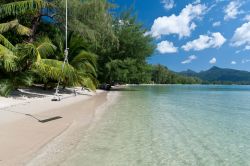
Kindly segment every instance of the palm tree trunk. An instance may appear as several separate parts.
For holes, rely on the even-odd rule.
[[[31,34],[29,40],[30,44],[31,43],[35,41],[35,37],[38,26],[40,24],[41,16],[39,12],[38,16],[33,19],[32,24]]]

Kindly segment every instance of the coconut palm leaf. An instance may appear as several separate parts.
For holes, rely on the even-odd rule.
[[[75,70],[71,65],[67,64],[64,66],[64,70],[62,71],[63,62],[61,61],[56,60],[52,59],[43,59],[40,61],[35,63],[33,67],[33,71],[37,74],[43,77],[54,80],[61,80],[62,82],[67,81],[71,83],[76,81],[77,79]]]
[[[4,46],[8,49],[12,51],[15,50],[15,46],[14,46],[10,43],[8,39],[7,39],[2,35],[0,33],[0,44]]]
[[[11,29],[12,29],[18,25],[18,20],[17,19],[6,23],[1,23],[0,26],[0,33],[3,33],[9,31]]]
[[[0,96],[4,96],[7,97],[11,92],[14,88],[12,82],[9,80],[0,80]]]
[[[28,44],[17,44],[16,47],[16,51],[17,49],[16,55],[18,58],[18,63],[19,61],[20,65],[23,65],[29,63],[28,65],[30,65],[34,62],[36,62],[40,60],[41,59],[40,54],[39,55],[35,45],[31,43],[26,43]]]
[[[28,72],[21,73],[15,78],[15,82],[18,82],[19,85],[30,86],[32,86],[34,82],[35,79],[32,72],[28,71]]]
[[[98,82],[96,78],[97,77],[94,77],[88,74],[81,71],[77,71],[78,81],[78,85],[80,85],[80,86],[88,88],[92,90],[96,90],[97,84],[98,86]]]
[[[85,64],[88,63],[94,67],[92,68],[95,68],[96,70],[97,65],[96,67],[97,63],[97,56],[95,54],[88,52],[82,50],[81,52],[80,50],[80,53],[76,55],[75,56],[70,62],[71,65],[78,69],[82,69],[80,67]]]
[[[92,90],[96,90],[96,85],[91,78],[85,77],[83,77],[81,84],[82,86],[88,88]]]
[[[15,29],[16,32],[21,35],[25,35],[29,36],[31,33],[31,29],[20,24],[19,23],[17,19],[9,22],[3,23],[0,24],[0,33],[3,33],[8,31],[12,29]]]
[[[14,16],[26,13],[30,11],[39,10],[45,7],[46,5],[46,1],[42,0],[23,0],[25,1],[20,1],[8,3],[6,4],[0,5],[0,18],[3,18],[7,16]]]
[[[30,36],[32,31],[31,30],[31,29],[20,24],[18,24],[15,28],[17,33],[20,35],[23,35]]]
[[[17,69],[17,65],[16,65],[15,61],[17,58],[12,51],[11,51],[2,45],[0,43],[0,64],[1,62],[3,67],[4,65],[4,70],[8,71],[7,72],[16,70]]]
[[[93,89],[93,86],[97,87],[98,82],[96,78],[97,78],[97,57],[95,54],[87,52],[82,50],[79,54],[74,57],[72,61],[70,61],[70,63],[74,68],[78,70],[78,71],[82,77],[80,80],[84,80],[79,83],[83,86],[89,87],[90,89]],[[88,86],[90,85],[90,81],[89,81],[90,79],[92,83],[90,87]],[[87,83],[85,79],[86,79],[88,80]]]
[[[36,47],[37,50],[40,55],[41,58],[47,58],[49,56],[53,55],[55,52],[57,48],[51,41],[49,38],[45,37],[39,40],[35,43]]]

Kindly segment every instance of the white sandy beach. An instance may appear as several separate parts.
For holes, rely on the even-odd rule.
[[[18,96],[7,98],[0,97],[0,161],[0,165],[8,166],[25,165],[28,163],[32,165],[46,165],[44,162],[39,164],[38,160],[42,162],[41,155],[44,156],[44,149],[49,145],[48,143],[54,141],[56,145],[59,135],[60,136],[70,131],[66,130],[77,126],[86,127],[99,117],[96,112],[97,108],[104,107],[107,102],[107,93],[99,90],[97,92],[77,91],[82,94],[76,96],[72,93],[61,94],[62,100],[59,102],[52,102],[53,95],[49,94],[44,94],[40,96],[29,91],[25,90],[28,93],[35,96]],[[47,119],[56,116],[62,117],[62,118],[44,123],[40,123],[39,120]],[[36,161],[36,164],[32,164],[32,161]],[[54,151],[58,151],[58,149],[54,149]]]

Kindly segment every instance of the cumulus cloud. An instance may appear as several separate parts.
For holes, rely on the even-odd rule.
[[[199,38],[192,41],[188,42],[184,45],[181,47],[186,51],[193,50],[198,51],[203,50],[209,48],[218,48],[222,46],[226,41],[226,39],[220,34],[222,33],[217,32],[216,33],[212,33],[211,36],[204,35],[200,35]]]
[[[193,55],[192,55],[188,57],[189,58],[181,62],[183,64],[188,64],[192,62],[192,61],[197,59],[197,56]]]
[[[231,45],[235,47],[244,46],[245,44],[247,49],[249,45],[250,47],[250,22],[246,23],[243,24],[243,25],[236,29],[233,36]]]
[[[222,22],[218,21],[213,23],[213,27],[217,27],[221,25],[221,23]]]
[[[163,35],[177,34],[180,38],[190,36],[191,32],[196,28],[196,25],[194,21],[195,19],[199,18],[205,13],[206,7],[207,6],[199,4],[195,5],[189,4],[183,9],[182,10],[180,14],[178,15],[172,14],[174,15],[169,16],[157,17],[159,18],[155,19],[153,24],[149,33],[154,37],[159,38]]]
[[[215,64],[217,61],[215,57],[213,58],[208,62],[211,64]]]
[[[225,16],[224,15],[224,20],[236,19],[238,17],[236,16],[240,14],[243,12],[238,9],[243,5],[239,0],[235,0],[233,1],[232,1],[228,4],[224,10]]]
[[[171,42],[167,41],[163,41],[157,44],[157,49],[161,54],[170,53],[174,53],[178,52],[178,48],[174,46],[175,45]]]
[[[234,65],[238,63],[236,61],[232,61],[231,64]]]
[[[173,8],[175,4],[174,1],[175,0],[162,0],[161,3],[164,4],[164,8],[167,10],[169,10]]]

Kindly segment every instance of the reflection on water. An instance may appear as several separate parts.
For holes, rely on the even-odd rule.
[[[102,119],[98,121],[94,128],[86,132],[77,147],[68,157],[62,165],[107,166],[163,166],[167,165],[174,166],[181,166],[194,165],[201,166],[222,165],[243,166],[250,165],[250,86],[231,86],[179,85],[165,85],[163,86],[140,86],[130,87],[130,90],[121,92],[122,98],[104,114]]]

